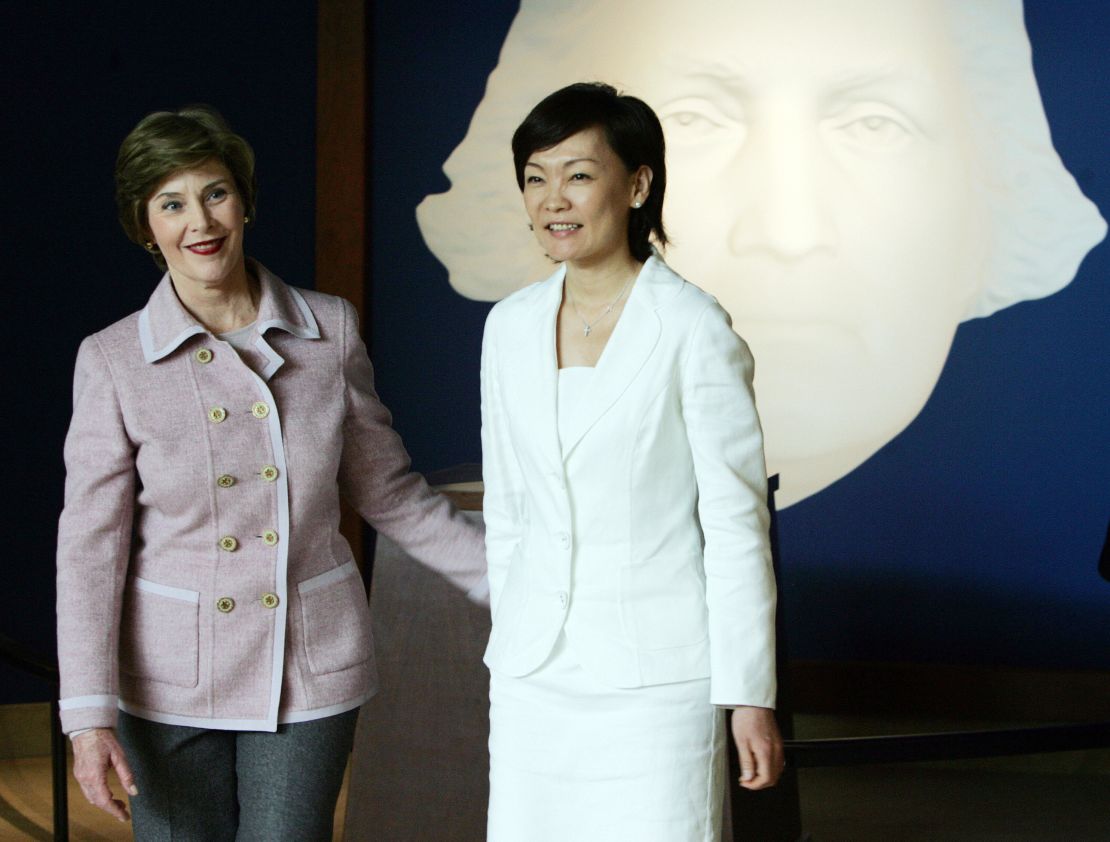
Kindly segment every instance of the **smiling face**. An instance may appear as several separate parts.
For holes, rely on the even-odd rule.
[[[231,280],[240,278],[245,269],[243,246],[244,212],[233,178],[225,166],[215,161],[210,161],[193,168],[172,174],[157,186],[147,203],[147,220],[151,235],[164,257],[175,284],[210,288],[224,286]]]
[[[583,268],[594,268],[614,262],[627,262],[630,258],[627,230],[631,204],[639,197],[645,168],[638,174],[630,174],[606,140],[602,129],[594,127],[574,134],[552,147],[531,153],[524,168],[523,201],[537,240],[550,259]]]

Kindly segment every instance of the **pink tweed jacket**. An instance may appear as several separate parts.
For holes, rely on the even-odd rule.
[[[483,534],[410,469],[409,457],[374,389],[372,370],[351,304],[337,297],[291,288],[256,263],[250,264],[262,283],[255,339],[244,357],[192,319],[177,298],[167,273],[145,308],[83,341],[76,364],[73,416],[65,446],[66,494],[59,527],[57,594],[63,730],[114,726],[117,708],[157,722],[212,728],[273,731],[279,723],[309,720],[353,709],[373,694],[376,684],[367,598],[349,547],[339,532],[339,498],[342,493],[366,519],[416,558],[476,594],[485,580]]]

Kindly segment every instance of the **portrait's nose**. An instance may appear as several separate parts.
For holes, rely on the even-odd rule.
[[[727,181],[738,191],[735,205],[736,211],[729,233],[729,248],[736,255],[762,250],[782,259],[796,259],[832,245],[834,226],[823,184],[824,169],[832,164],[824,160],[824,151],[815,125],[802,114],[787,112],[769,113],[764,119],[750,128],[747,140],[738,153]]]

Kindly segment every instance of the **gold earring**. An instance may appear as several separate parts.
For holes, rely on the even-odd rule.
[[[248,224],[250,222],[250,218],[249,215],[245,215],[243,220],[244,224]]]
[[[145,249],[149,252],[154,253],[158,250],[155,244],[148,240],[144,242]]]

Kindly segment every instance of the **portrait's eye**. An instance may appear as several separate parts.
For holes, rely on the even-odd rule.
[[[525,185],[538,185],[543,183],[543,179],[536,175],[530,175],[525,177]]]
[[[176,200],[166,200],[161,206],[162,211],[176,211],[182,208],[182,203]]]
[[[842,131],[856,141],[865,144],[877,146],[887,146],[900,140],[907,135],[906,129],[896,121],[880,115],[871,115],[852,122],[842,127]]]
[[[881,150],[892,150],[900,148],[914,138],[918,133],[910,119],[897,110],[885,105],[875,103],[857,104],[830,119],[831,127],[841,141],[849,143],[862,149]]]
[[[581,172],[577,172],[572,175],[570,181],[586,181],[592,178],[588,173]]]
[[[208,200],[213,203],[221,201],[229,195],[228,190],[222,187],[218,187],[209,192],[208,196]]]
[[[698,97],[688,97],[670,103],[660,109],[660,119],[665,131],[668,143],[681,144],[720,139],[738,134],[742,137],[743,125],[740,120],[727,114],[710,100]]]

